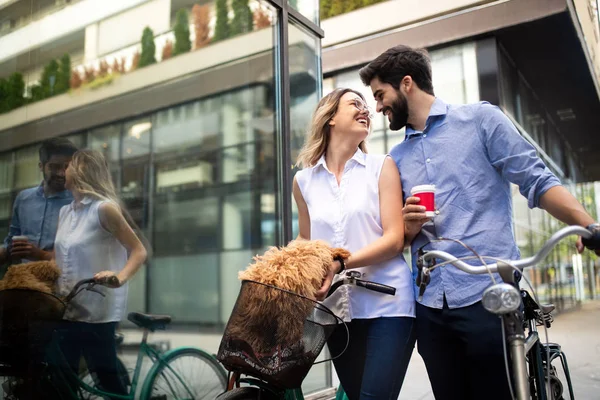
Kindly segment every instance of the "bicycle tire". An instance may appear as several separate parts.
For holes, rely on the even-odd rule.
[[[129,372],[122,361],[118,356],[117,358],[117,371],[122,380],[124,385],[129,392],[131,383]],[[93,387],[97,386],[97,382],[91,374],[87,367],[81,375],[80,373],[80,380],[85,383],[89,386]],[[82,387],[80,387],[80,396],[81,400],[92,400],[103,399],[103,397],[91,393],[87,391]]]
[[[177,348],[163,355],[154,363],[145,380],[140,398],[144,400],[164,400],[176,398],[187,398],[191,395],[195,399],[208,399],[212,400],[225,391],[227,386],[227,377],[225,371],[214,357],[197,348]],[[208,366],[209,379],[205,379],[197,374],[193,374],[191,379],[187,378],[191,369],[189,366],[179,370],[176,363],[186,360],[190,363],[196,361],[203,365],[202,369]],[[178,396],[174,393],[180,390],[184,392],[184,396]]]
[[[215,400],[252,400],[259,399],[261,394],[261,390],[259,388],[250,386],[235,388],[220,395]]]

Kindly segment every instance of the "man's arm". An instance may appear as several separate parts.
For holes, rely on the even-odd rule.
[[[593,218],[588,214],[578,200],[561,185],[559,180],[545,165],[537,155],[535,149],[518,132],[510,120],[498,109],[498,108],[484,105],[481,123],[483,138],[491,163],[507,179],[518,186],[522,195],[526,197],[530,208],[538,207],[544,209],[555,218],[568,225],[578,225],[586,227],[594,222]],[[583,251],[583,246],[580,239],[577,246],[578,251]]]

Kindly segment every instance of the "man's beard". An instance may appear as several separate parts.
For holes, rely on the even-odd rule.
[[[44,176],[44,180],[45,180],[47,186],[51,188],[53,190],[58,192],[60,191],[64,191],[65,189],[65,179],[60,177],[52,176]]]
[[[408,106],[406,98],[402,93],[398,91],[397,94],[397,98],[392,105],[387,109],[391,111],[391,118],[389,118],[390,122],[389,128],[394,131],[397,131],[405,127],[407,123],[409,115],[408,110]]]

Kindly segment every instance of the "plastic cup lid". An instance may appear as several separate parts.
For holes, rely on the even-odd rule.
[[[411,195],[416,193],[427,192],[435,192],[435,185],[427,184],[429,185],[422,185],[414,186],[411,190]]]

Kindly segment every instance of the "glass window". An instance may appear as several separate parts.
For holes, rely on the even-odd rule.
[[[475,48],[474,43],[467,43],[469,44],[453,46],[433,51],[430,53],[433,85],[436,95],[448,103],[461,104],[469,103],[479,100],[478,79]]]
[[[222,99],[218,97],[198,101],[164,110],[157,113],[153,129],[155,151],[160,152],[176,151],[182,153],[193,151],[206,151],[220,147],[220,137],[221,117],[220,112]]]
[[[319,81],[318,76],[320,69],[319,48],[320,44],[318,39],[311,36],[294,24],[290,24],[290,60],[304,60],[303,64],[290,62],[290,77],[291,81],[290,96],[292,107],[290,111],[291,130],[290,134],[291,146],[291,162],[295,166],[299,152],[303,145],[306,138],[306,132],[310,125],[313,113],[320,98]],[[296,237],[298,233],[297,214],[297,206],[292,196],[292,211],[293,215],[292,230],[292,237]],[[297,171],[290,166],[292,175]],[[283,194],[290,197],[290,194]]]
[[[35,145],[19,150],[15,152],[15,189],[23,189],[39,185],[42,180],[42,174],[39,165],[39,145]]]
[[[120,148],[121,124],[115,124],[91,130],[88,134],[88,147],[102,152],[109,163],[114,163],[120,161]]]
[[[292,7],[298,11],[308,19],[316,24],[320,23],[319,22],[319,0],[288,0],[288,4]]]
[[[151,269],[150,290],[150,308],[153,313],[171,315],[174,321],[181,322],[196,322],[206,324],[217,324],[219,320],[220,307],[219,300],[219,253],[201,253],[203,254],[169,256],[155,258]]]

